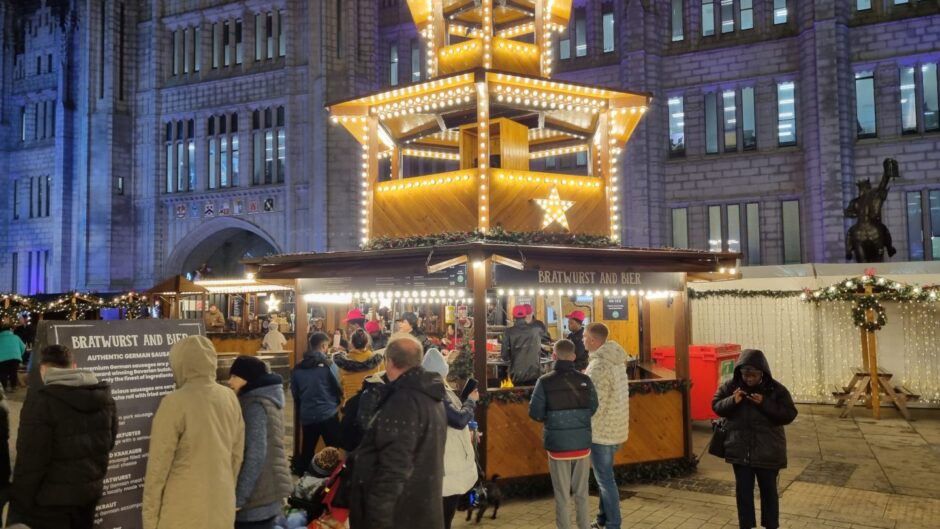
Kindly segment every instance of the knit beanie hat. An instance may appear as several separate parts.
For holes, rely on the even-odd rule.
[[[325,447],[318,452],[315,456],[311,466],[314,473],[322,477],[329,476],[343,460],[343,453],[340,449],[333,447]]]
[[[445,378],[447,377],[449,370],[449,366],[440,351],[436,348],[430,348],[425,354],[422,365],[426,371],[438,373]]]
[[[267,367],[263,361],[255,357],[242,355],[236,358],[233,363],[230,369],[230,375],[237,376],[250,383],[268,374]]]

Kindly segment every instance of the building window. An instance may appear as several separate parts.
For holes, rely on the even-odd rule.
[[[20,108],[20,141],[25,143],[27,132],[27,111],[25,106]]]
[[[559,37],[559,60],[567,60],[571,58],[571,44],[570,35],[571,31],[570,30],[565,32]]]
[[[13,180],[13,219],[15,220],[19,219],[19,210],[18,212],[19,204],[19,199],[18,180]]]
[[[922,201],[922,193],[919,191],[906,193],[907,211],[907,228],[909,255],[910,260],[925,260],[924,229]]]
[[[753,0],[740,0],[739,7],[740,26],[742,30],[748,30],[753,29]]]
[[[671,41],[676,42],[684,40],[684,15],[683,17],[684,5],[683,0],[671,0]]]
[[[940,130],[940,97],[938,93],[938,66],[935,62],[921,65],[921,69],[923,84],[923,109],[924,131],[930,131]]]
[[[279,183],[283,183],[285,179],[286,167],[285,163],[286,143],[286,136],[284,126],[284,107],[279,107],[275,110],[271,109],[257,110],[253,113],[253,166],[252,185]]]
[[[714,0],[702,0],[701,7],[702,36],[711,36],[715,35],[715,11]]]
[[[899,5],[908,4],[909,2],[909,0],[894,0],[894,5]]]
[[[684,131],[684,101],[682,97],[673,97],[668,99],[669,125],[670,156],[681,156],[685,154]]]
[[[421,44],[420,41],[416,39],[412,39],[411,44],[411,82],[419,82],[422,78]]]
[[[18,253],[13,251],[12,255],[11,278],[11,286],[10,291],[15,293],[19,291],[18,260]]]
[[[901,124],[903,133],[914,133],[918,132],[917,117],[917,104],[916,92],[915,71],[915,67],[902,67],[900,71],[900,96]]]
[[[603,53],[609,53],[615,51],[615,17],[613,3],[607,2],[602,5],[602,25],[603,47]]]
[[[734,0],[720,0],[721,29],[721,33],[730,33],[734,31],[735,22],[734,17]]]
[[[586,19],[586,10],[583,8],[577,8],[574,15],[575,43],[575,57],[585,57],[587,54],[587,42]]]
[[[390,44],[389,51],[390,49],[389,62],[389,82],[391,86],[397,86],[399,82],[399,68],[398,70],[399,63],[398,48],[397,44]]]
[[[51,201],[49,197],[51,190],[51,177],[44,176],[32,177],[29,180],[30,187],[29,196],[29,218],[37,218],[48,217],[50,214],[50,209]],[[15,218],[18,218],[18,211],[15,211]]]
[[[672,247],[685,249],[689,248],[688,233],[688,212],[687,208],[672,208]]]
[[[788,15],[787,0],[774,0],[774,6],[773,21],[774,25],[778,25],[787,23],[788,19]]]
[[[45,293],[47,289],[47,270],[50,252],[47,250],[38,250],[28,252],[28,261],[29,283],[27,294],[32,295]]]
[[[199,72],[201,67],[201,50],[202,46],[201,39],[201,30],[199,26],[196,26],[193,30],[193,43],[194,41],[193,50],[193,72]]]
[[[705,93],[705,124],[706,154],[714,154],[719,152],[718,141],[718,127],[717,104],[717,96],[715,92]]]
[[[254,15],[255,33],[255,61],[260,62],[266,59],[272,59],[286,56],[286,32],[284,26],[285,10],[264,13],[258,13]],[[240,39],[236,26],[236,40]],[[236,58],[238,53],[236,47]]]
[[[259,62],[264,59],[265,28],[264,23],[264,15],[260,13],[255,15],[255,60]]]
[[[782,201],[783,239],[783,264],[792,264],[802,262],[801,249],[800,218],[800,209],[798,200]]]
[[[735,204],[726,206],[727,222],[727,251],[736,253],[740,253],[742,244],[741,219],[741,210],[740,206]]]
[[[754,87],[745,87],[741,89],[742,115],[742,132],[743,150],[749,150],[756,149],[756,127],[755,112]]]
[[[940,260],[940,190],[933,190],[928,192],[928,201],[930,220],[929,224],[930,228],[930,244],[932,260]]]
[[[287,38],[285,9],[278,11],[278,57],[286,57]]]
[[[587,152],[581,151],[576,153],[575,158],[575,163],[576,167],[583,167],[587,166]]]
[[[777,88],[778,126],[778,146],[784,146],[795,145],[797,141],[797,130],[795,104],[795,83],[791,81],[778,84]]]
[[[167,193],[195,191],[195,120],[181,120],[167,123],[165,135],[165,160],[166,164],[165,187]]]
[[[220,23],[212,23],[212,68],[217,69],[221,66],[223,39],[223,32],[222,28],[224,24]]]
[[[760,237],[760,224],[759,203],[749,203],[745,205],[746,220],[745,218],[746,230],[746,264],[751,265],[756,265],[761,263]]]
[[[857,138],[866,138],[877,136],[875,102],[874,81],[873,74],[870,70],[855,73],[857,132]]]
[[[712,252],[721,252],[723,248],[722,208],[722,206],[708,206],[708,250]]]
[[[856,7],[857,11],[871,10],[872,4],[871,0],[856,0]]]
[[[732,152],[737,150],[737,137],[736,96],[736,90],[725,90],[722,95],[723,116],[724,130],[724,150],[727,152]]]
[[[274,15],[270,12],[266,14],[265,24],[266,46],[266,59],[273,59],[275,55],[274,44],[275,40],[274,29]]]

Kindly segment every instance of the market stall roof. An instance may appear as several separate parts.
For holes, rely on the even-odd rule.
[[[204,288],[211,294],[233,294],[284,291],[293,290],[293,285],[289,282],[281,280],[277,280],[259,281],[253,278],[245,278],[243,279],[201,280],[195,282],[196,286]]]
[[[617,248],[588,248],[565,246],[549,246],[497,243],[481,241],[442,246],[320,253],[304,253],[276,255],[245,261],[258,267],[257,277],[264,279],[284,279],[362,276],[387,276],[423,274],[465,262],[490,258],[497,263],[527,270],[551,269],[556,270],[622,270],[626,268],[637,271],[707,273],[734,268],[738,253],[669,249]]]
[[[188,294],[197,294],[208,293],[207,289],[194,283],[183,276],[177,275],[167,279],[153,287],[146,292],[149,295],[165,295]]]

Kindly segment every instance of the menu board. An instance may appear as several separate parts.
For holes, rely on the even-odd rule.
[[[176,387],[169,362],[169,350],[177,342],[190,335],[204,335],[203,322],[180,320],[133,320],[121,321],[44,322],[46,344],[61,344],[70,348],[78,367],[92,371],[99,380],[108,382],[117,407],[118,429],[116,444],[111,453],[102,497],[97,507],[94,527],[101,529],[137,529],[141,527],[141,510],[152,420],[162,398]],[[39,361],[34,364],[34,372],[38,370]]]

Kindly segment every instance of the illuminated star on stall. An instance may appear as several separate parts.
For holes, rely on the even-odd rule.
[[[558,222],[564,229],[569,230],[569,224],[565,212],[574,205],[574,201],[561,200],[557,187],[552,187],[550,194],[548,199],[535,199],[535,201],[544,212],[542,227],[543,229],[548,227],[554,222]]]
[[[276,296],[272,294],[266,302],[268,309],[268,313],[274,312],[278,312],[280,304],[280,300]]]

